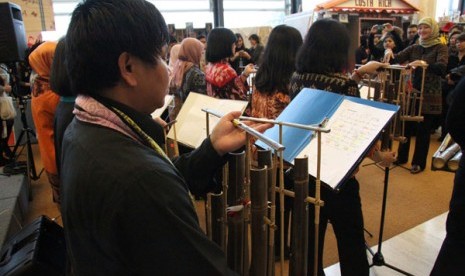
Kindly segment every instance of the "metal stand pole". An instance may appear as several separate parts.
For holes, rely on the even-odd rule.
[[[367,246],[368,251],[370,252],[373,257],[372,259],[372,263],[369,267],[376,266],[385,266],[402,274],[410,276],[414,276],[413,275],[396,267],[385,262],[384,255],[383,257],[382,250],[384,223],[386,210],[387,194],[389,178],[389,174],[390,168],[385,166],[384,188],[383,195],[380,226],[378,244],[378,248],[376,253],[373,252],[370,247]]]

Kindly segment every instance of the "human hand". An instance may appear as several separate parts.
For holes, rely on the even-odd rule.
[[[375,150],[372,159],[381,166],[386,167],[390,167],[394,161],[398,160],[397,159],[395,155],[395,152],[391,151],[383,151]]]
[[[159,117],[155,117],[154,119],[153,117],[153,120],[163,127],[165,127],[167,124],[164,120]]]
[[[384,53],[383,61],[386,63],[389,63],[390,61],[390,60],[394,59],[394,54],[391,48],[387,48]]]
[[[393,25],[389,23],[387,23],[383,24],[383,26],[384,30],[388,31],[392,31],[394,29]]]
[[[218,123],[211,133],[210,138],[213,147],[217,153],[221,156],[229,152],[236,150],[245,145],[246,139],[246,135],[245,131],[237,127],[233,122],[233,120],[238,119],[242,113],[238,111],[234,111],[236,112],[231,112],[223,116]],[[272,127],[272,124],[267,124],[259,123],[248,121],[241,122],[254,129],[259,132],[262,133],[267,129]]]
[[[388,66],[389,64],[375,61],[371,61],[366,64],[358,68],[358,71],[360,75],[370,74],[375,72],[380,68],[384,66]]]
[[[9,94],[11,91],[11,86],[8,84],[3,85],[5,86],[0,85],[0,92],[3,91],[4,91],[4,92]]]
[[[256,72],[256,70],[253,64],[251,63],[250,63],[244,67],[244,69],[243,74],[247,77],[252,73]]]
[[[428,65],[425,61],[421,60],[416,60],[408,64],[408,67],[411,67],[415,69],[417,67],[424,67],[424,68],[428,66]]]

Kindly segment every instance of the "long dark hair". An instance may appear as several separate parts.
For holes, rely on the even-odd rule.
[[[295,63],[297,51],[302,44],[302,37],[299,31],[292,27],[284,25],[279,25],[274,28],[271,33],[264,51],[263,57],[256,75],[255,82],[255,86],[259,92],[271,94],[277,91],[288,93],[289,91],[289,85],[292,74],[295,70]]]
[[[343,72],[348,68],[348,58],[350,41],[350,37],[345,26],[335,20],[329,19],[322,19],[313,23],[307,34],[303,45],[300,49],[297,56],[296,69],[297,73],[316,73],[323,74]]]

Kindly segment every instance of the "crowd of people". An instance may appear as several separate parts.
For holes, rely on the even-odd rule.
[[[410,136],[417,136],[410,172],[416,174],[425,171],[431,132],[442,123],[442,132],[448,131],[462,145],[463,111],[457,101],[463,101],[465,36],[461,29],[450,33],[448,46],[439,39],[439,25],[431,18],[423,18],[415,25],[409,25],[405,41],[401,29],[388,23],[371,27],[369,38],[362,38],[356,61],[362,65],[353,71],[349,64],[351,39],[345,26],[333,19],[321,19],[313,23],[304,39],[296,28],[284,25],[274,27],[265,46],[256,33],[249,36],[250,48],[245,48],[243,35],[222,27],[213,28],[206,36],[184,38],[179,44],[170,35],[163,17],[154,5],[144,0],[85,0],[78,5],[73,13],[67,34],[58,42],[43,42],[29,54],[28,61],[33,71],[31,80],[32,110],[43,164],[53,191],[53,198],[62,212],[70,272],[77,275],[100,274],[166,274],[233,275],[220,248],[206,237],[200,227],[191,197],[221,188],[215,176],[228,159],[228,153],[242,148],[246,142],[246,135],[232,123],[241,115],[238,111],[226,114],[199,148],[189,150],[174,159],[168,158],[164,151],[164,124],[149,115],[163,105],[166,93],[174,95],[174,107],[164,121],[174,120],[191,91],[218,98],[249,101],[246,115],[275,119],[304,88],[312,88],[360,98],[359,83],[364,76],[390,64],[402,64],[417,68],[414,72],[413,89],[421,89],[420,67],[427,65],[422,112],[424,121],[410,125],[406,143],[400,145],[397,153],[380,150],[376,142],[366,156],[388,168],[392,163],[405,164],[409,159]],[[327,186],[322,186],[321,197],[325,204],[321,211],[318,256],[318,275],[324,275],[322,258],[327,224],[331,222],[336,235],[342,275],[370,275],[365,246],[363,217],[358,183],[355,172],[337,192]],[[461,259],[449,255],[462,256],[465,230],[461,218],[464,211],[463,166],[462,161],[455,183],[447,225],[448,234],[433,271],[433,275],[459,275]],[[314,239],[308,239],[308,275],[314,275]],[[270,124],[245,122],[260,132],[270,128]],[[11,90],[4,75],[0,75],[0,92]],[[314,236],[314,213],[311,204],[309,235]],[[9,157],[2,139],[1,165]],[[309,181],[310,196],[315,194],[314,180]],[[292,179],[286,179],[286,188],[292,189]],[[383,36],[375,43],[375,35],[381,31]],[[290,202],[285,202],[286,210],[291,211]]]

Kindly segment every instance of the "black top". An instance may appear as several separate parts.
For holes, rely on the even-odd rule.
[[[304,73],[297,73],[297,72],[292,75],[290,86],[291,84],[291,89],[290,93],[291,99],[295,98],[300,91],[304,88],[312,88],[336,93],[349,96],[360,97],[360,92],[357,83],[346,75],[341,73],[326,74]]]
[[[207,138],[198,149],[173,161],[176,168],[167,160],[152,149],[112,129],[79,121],[75,118],[66,131],[63,143],[62,175],[62,212],[70,264],[75,275],[190,275],[194,272],[199,275],[229,275],[234,273],[228,267],[223,253],[219,247],[208,239],[200,228],[197,216],[189,192],[200,193],[210,189],[212,176],[217,168],[226,162],[218,155]],[[122,105],[115,106],[132,119],[162,147],[163,141],[162,128],[149,117]]]
[[[465,110],[464,106],[465,100],[465,78],[463,77],[459,83],[453,91],[453,99],[447,115],[446,123],[446,127],[454,140],[460,147],[463,151],[465,148]],[[465,160],[463,157],[462,160]]]

